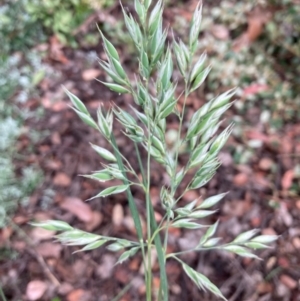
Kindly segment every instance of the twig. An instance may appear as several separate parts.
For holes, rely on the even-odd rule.
[[[28,251],[31,255],[35,257],[39,263],[48,279],[52,282],[55,286],[56,287],[60,286],[60,282],[57,279],[53,274],[46,263],[42,256],[39,254],[38,253],[35,248],[35,245],[25,232],[9,218],[7,218],[7,220],[12,227],[18,234],[24,238],[24,240],[31,249],[31,250]]]

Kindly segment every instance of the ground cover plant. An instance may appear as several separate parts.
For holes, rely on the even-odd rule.
[[[214,236],[219,222],[209,225],[197,223],[201,219],[216,213],[215,206],[225,197],[225,192],[202,200],[197,198],[186,206],[181,206],[180,201],[186,192],[199,189],[211,180],[220,164],[218,154],[226,142],[232,130],[231,124],[219,133],[222,124],[221,117],[232,104],[231,99],[235,91],[230,89],[206,103],[195,112],[190,120],[185,119],[185,109],[187,97],[201,86],[210,71],[210,67],[205,65],[206,53],[195,60],[194,55],[197,49],[198,37],[200,31],[202,7],[199,3],[195,10],[190,26],[190,33],[187,41],[173,39],[168,45],[166,41],[168,30],[163,28],[163,4],[160,0],[150,9],[152,2],[135,0],[135,9],[139,22],[122,7],[126,26],[135,45],[139,60],[139,72],[134,82],[130,81],[121,64],[119,54],[114,47],[100,31],[108,61],[100,60],[100,65],[111,78],[112,82],[102,82],[108,88],[120,94],[131,94],[137,106],[126,111],[114,104],[106,113],[100,107],[97,112],[97,121],[94,120],[85,106],[74,94],[66,90],[75,111],[85,123],[101,133],[111,146],[111,150],[92,144],[91,146],[107,163],[103,165],[103,169],[84,176],[104,183],[114,178],[120,180],[122,184],[106,188],[89,200],[126,192],[130,209],[137,233],[137,241],[132,241],[122,238],[99,235],[75,229],[66,222],[51,220],[32,224],[46,229],[62,232],[55,238],[68,245],[85,246],[77,251],[93,250],[107,244],[108,249],[115,252],[124,250],[117,263],[123,262],[140,251],[145,269],[146,295],[147,301],[151,300],[154,293],[159,300],[168,300],[168,281],[165,268],[167,260],[177,260],[189,278],[201,289],[209,291],[218,297],[226,300],[220,290],[204,274],[191,268],[179,257],[184,253],[217,249],[234,253],[243,257],[259,259],[251,250],[268,248],[268,244],[276,240],[277,235],[258,235],[257,229],[247,231],[239,235],[231,242],[222,244],[222,239]],[[168,235],[170,228],[180,228],[192,230],[203,229],[204,234],[191,250],[167,253]],[[169,178],[160,189],[160,200],[165,213],[158,225],[156,221],[150,194],[151,178],[151,163],[153,159],[164,167]],[[137,160],[139,164],[139,171],[133,169],[127,158],[120,152],[113,131],[113,126],[115,119],[123,126],[123,134],[129,138],[135,146]],[[147,231],[144,238],[138,211],[130,189],[134,185],[144,191],[145,199]],[[167,146],[165,134],[167,120],[171,114],[179,119],[179,129],[175,143],[171,149]],[[153,292],[152,285],[151,252],[154,248],[157,253],[160,271],[160,286],[158,292]],[[178,161],[182,152],[189,155],[188,163],[178,171]],[[187,186],[178,194],[178,189],[184,177],[190,178]],[[173,56],[182,78],[174,78],[173,71],[174,67]],[[176,92],[178,80],[184,81],[185,90]],[[184,99],[183,107],[180,111],[176,103],[181,95]],[[140,155],[146,151],[146,160]]]

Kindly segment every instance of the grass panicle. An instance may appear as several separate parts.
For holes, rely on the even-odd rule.
[[[163,1],[156,2],[135,0],[136,19],[122,7],[126,27],[135,45],[138,59],[138,73],[134,82],[130,82],[125,69],[122,64],[117,50],[100,30],[107,61],[99,62],[104,71],[111,77],[111,81],[102,83],[110,89],[120,94],[125,93],[131,94],[136,106],[126,111],[116,105],[106,113],[99,109],[97,113],[98,121],[94,120],[82,102],[70,92],[66,91],[78,116],[88,125],[98,130],[111,146],[112,151],[92,144],[92,147],[107,164],[104,170],[85,176],[99,181],[108,181],[112,179],[122,180],[122,184],[105,189],[91,199],[103,197],[118,193],[126,192],[129,206],[134,222],[137,234],[137,241],[130,241],[122,238],[101,236],[75,229],[63,222],[55,221],[44,221],[33,225],[61,232],[56,237],[61,243],[80,246],[80,251],[92,250],[106,244],[108,249],[113,252],[124,250],[117,263],[122,263],[141,251],[145,268],[146,300],[151,301],[154,293],[152,289],[151,249],[156,248],[160,270],[160,286],[158,294],[158,301],[169,301],[168,283],[165,266],[168,259],[177,260],[182,266],[183,270],[199,289],[209,291],[217,297],[226,300],[222,293],[206,276],[190,267],[180,259],[180,255],[189,252],[218,249],[225,250],[243,257],[258,258],[252,250],[267,248],[278,237],[270,235],[257,236],[258,229],[247,231],[237,236],[232,242],[222,243],[221,237],[215,237],[219,221],[209,226],[201,224],[201,219],[216,213],[215,206],[225,197],[226,193],[212,196],[200,202],[196,200],[182,207],[179,201],[187,191],[200,189],[211,180],[220,164],[217,156],[231,134],[232,125],[227,126],[224,131],[219,131],[223,114],[230,108],[235,90],[230,90],[209,101],[194,113],[190,120],[186,120],[186,101],[190,94],[199,88],[209,74],[211,67],[206,65],[206,54],[202,54],[197,60],[195,56],[201,24],[202,5],[199,3],[195,10],[190,26],[190,31],[187,43],[174,38],[170,44],[165,43],[168,30],[163,28]],[[170,226],[190,230],[203,228],[203,236],[194,248],[181,252],[167,254],[168,234]],[[165,170],[169,177],[170,186],[161,187],[160,197],[165,213],[159,226],[156,221],[150,193],[151,181],[151,160],[157,161]],[[132,141],[140,169],[135,171],[118,146],[113,131],[113,122],[114,118],[123,128],[123,133]],[[131,192],[133,186],[144,191],[147,229],[146,238],[143,234],[138,211]],[[174,149],[169,149],[165,139],[167,118],[171,114],[177,116],[179,124],[176,143]],[[183,146],[189,157],[187,165],[178,170],[179,151]],[[178,190],[188,172],[195,174],[179,196]],[[177,108],[178,95],[184,95],[184,101],[181,113]],[[182,78],[174,78],[174,69],[177,65]],[[184,81],[184,90],[179,92],[176,85],[180,81]],[[141,158],[141,149],[147,150],[147,158]],[[139,171],[143,177],[136,176]],[[132,181],[133,176],[138,182]]]

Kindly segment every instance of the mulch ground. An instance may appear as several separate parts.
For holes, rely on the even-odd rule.
[[[81,50],[55,48],[57,41],[50,42],[48,62],[54,67],[56,76],[44,79],[40,86],[42,98],[32,100],[27,104],[32,109],[42,105],[46,110],[42,118],[29,120],[26,127],[46,134],[26,157],[25,164],[38,164],[44,172],[43,185],[31,196],[28,206],[20,208],[12,220],[25,232],[8,227],[1,232],[0,245],[7,248],[9,252],[0,262],[0,283],[8,300],[65,300],[69,301],[90,300],[111,300],[126,288],[119,300],[145,300],[145,292],[141,259],[139,255],[120,265],[114,267],[119,255],[102,248],[90,252],[71,254],[78,248],[62,246],[52,240],[52,233],[31,227],[26,223],[33,220],[54,219],[63,220],[78,228],[100,234],[135,239],[136,235],[125,194],[84,202],[108,186],[107,182],[100,184],[79,176],[101,168],[99,157],[90,147],[89,142],[106,147],[106,142],[97,132],[84,125],[67,105],[68,101],[61,88],[62,84],[79,97],[94,116],[99,104],[108,109],[112,102],[127,110],[133,102],[127,95],[117,96],[92,78],[105,79],[105,75],[98,69],[97,64],[88,59],[90,52],[95,50],[99,56],[103,55],[102,48]],[[211,223],[220,218],[220,226],[217,233],[225,242],[233,239],[237,234],[252,228],[260,228],[264,234],[276,234],[281,235],[274,248],[258,253],[262,261],[240,258],[221,251],[194,253],[181,257],[190,265],[207,276],[218,285],[229,301],[300,301],[300,198],[295,187],[300,182],[294,167],[299,163],[300,139],[300,123],[284,125],[280,132],[273,132],[257,118],[260,108],[258,104],[243,114],[244,122],[239,135],[234,134],[220,154],[222,165],[210,183],[200,190],[187,193],[180,204],[186,204],[200,196],[204,197],[223,192],[230,191],[221,204],[218,213],[204,222]],[[170,261],[166,264],[169,277],[170,300],[216,300],[216,298],[195,288],[176,262]],[[187,249],[200,239],[203,232],[172,229],[169,238],[169,251],[179,251]],[[159,198],[160,187],[166,180],[165,171],[157,164],[153,162],[151,195],[158,220],[163,213]],[[120,150],[138,171],[133,145],[125,138],[116,122],[115,133]],[[189,117],[204,101],[204,96],[194,94],[188,100],[187,113]],[[145,203],[142,192],[133,188],[133,194],[141,215],[142,222],[145,226]],[[237,150],[242,147],[249,151],[250,157],[247,164],[237,158]],[[22,152],[30,143],[29,132],[20,138],[18,147]],[[156,290],[160,281],[157,261],[153,261],[154,276],[153,286]],[[123,52],[122,57],[133,79],[132,61]],[[227,114],[226,122],[230,122],[238,114],[233,107]],[[171,117],[168,127],[170,131],[179,126]],[[41,292],[43,296],[38,299],[29,298]],[[184,156],[179,163],[183,165],[186,160]],[[253,142],[257,143],[254,149],[249,146]]]

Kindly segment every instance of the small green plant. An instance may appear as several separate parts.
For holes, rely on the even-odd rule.
[[[42,113],[40,110],[31,111],[27,109],[18,107],[21,103],[25,103],[36,90],[36,85],[42,78],[47,69],[42,63],[39,54],[33,51],[23,57],[17,54],[11,56],[6,59],[0,58],[0,132],[1,130],[0,140],[0,228],[6,225],[7,219],[14,211],[20,203],[25,204],[29,196],[39,184],[41,180],[41,171],[37,168],[33,166],[29,166],[16,169],[16,161],[22,162],[23,149],[21,154],[17,154],[17,141],[19,137],[24,131],[24,123],[27,118],[34,116],[35,118]],[[31,131],[29,135],[33,138],[35,131]]]
[[[0,39],[1,43],[0,56],[0,60],[5,59],[10,56],[13,52],[20,51],[27,51],[31,48],[37,44],[45,41],[45,36],[41,24],[33,21],[32,17],[26,12],[26,8],[31,0],[0,0]]]
[[[227,141],[232,129],[231,124],[218,135],[221,115],[232,105],[231,99],[235,90],[228,91],[209,101],[194,113],[186,128],[185,121],[186,101],[189,95],[201,85],[210,71],[210,67],[205,67],[205,53],[194,64],[194,56],[197,46],[200,29],[202,8],[200,4],[196,7],[191,23],[188,43],[174,38],[172,43],[166,44],[167,29],[163,29],[162,23],[163,5],[162,1],[158,1],[150,11],[151,0],[135,0],[135,10],[139,19],[139,23],[122,8],[127,29],[136,47],[139,59],[139,72],[134,83],[130,82],[128,77],[120,62],[118,53],[113,45],[101,34],[108,61],[100,61],[100,65],[112,79],[112,82],[103,82],[107,87],[120,94],[125,93],[131,94],[138,108],[131,107],[132,114],[115,105],[105,113],[100,108],[97,113],[97,122],[93,119],[83,103],[72,92],[66,91],[73,105],[73,109],[85,123],[101,133],[112,147],[112,151],[92,144],[92,148],[107,162],[101,170],[85,176],[101,182],[117,179],[122,180],[122,184],[105,189],[91,199],[105,197],[122,192],[126,192],[137,233],[137,242],[115,237],[109,237],[86,232],[74,228],[65,222],[53,220],[35,223],[32,225],[62,232],[56,236],[59,241],[68,245],[84,246],[79,251],[93,250],[108,243],[107,248],[114,252],[124,250],[117,263],[123,262],[141,250],[145,270],[146,296],[147,301],[151,301],[153,293],[152,288],[151,249],[156,248],[160,270],[160,288],[156,299],[165,301],[169,300],[168,283],[165,266],[167,260],[177,260],[189,278],[201,289],[209,291],[218,297],[226,300],[219,289],[206,276],[187,265],[179,256],[183,253],[216,249],[228,251],[244,257],[258,258],[251,250],[268,248],[267,244],[276,240],[278,236],[268,235],[257,236],[257,229],[247,231],[239,235],[231,242],[221,244],[221,237],[214,237],[219,222],[206,226],[197,221],[215,213],[214,207],[223,199],[226,193],[219,194],[208,198],[201,202],[197,199],[184,207],[180,206],[180,200],[186,192],[198,189],[210,181],[219,166],[218,153]],[[164,167],[168,175],[170,185],[161,187],[160,196],[162,206],[166,213],[158,225],[156,222],[150,194],[151,178],[151,160],[155,160]],[[167,253],[168,234],[170,226],[190,230],[204,228],[204,234],[193,249],[176,253]],[[114,116],[124,129],[124,133],[134,144],[142,180],[117,146],[113,130]],[[143,237],[139,213],[132,196],[130,188],[135,185],[145,192],[145,200],[147,227],[147,235]],[[172,114],[178,117],[179,127],[175,151],[168,149],[165,136],[166,130],[166,118]],[[181,112],[177,109],[177,79],[173,78],[173,54],[177,63],[185,88],[179,95],[184,95],[184,103]],[[179,151],[184,145],[189,153],[189,160],[183,168],[178,170]],[[193,175],[183,192],[179,193],[178,189],[184,178],[188,173]],[[142,161],[140,149],[145,149],[147,153],[146,163]]]
[[[57,0],[45,0],[41,1],[37,0],[32,0],[26,4],[26,10],[35,24],[41,22],[48,33],[55,33],[61,42],[75,47],[77,44],[73,32],[92,14],[93,10],[108,6],[112,4],[111,0],[67,0],[63,1]]]

